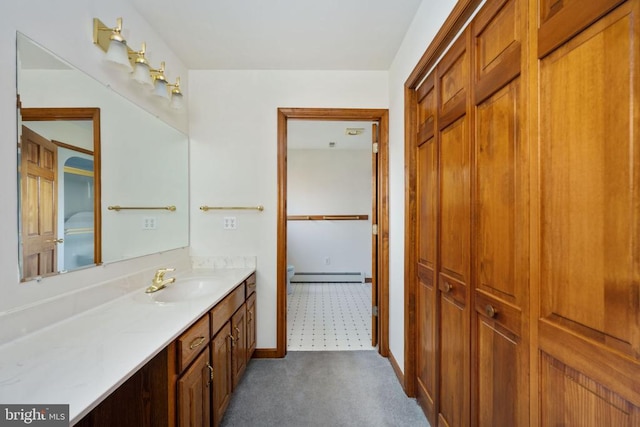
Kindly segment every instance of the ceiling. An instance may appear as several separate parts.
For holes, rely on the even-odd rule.
[[[408,28],[422,0],[190,0],[181,2],[173,0],[131,0],[135,7],[148,22],[163,38],[189,69],[343,70],[388,70]]]
[[[313,150],[372,150],[372,122],[368,121],[332,121],[291,119],[287,121],[287,148],[291,150],[298,150],[302,149]],[[355,135],[347,135],[347,129],[361,129],[362,133]],[[331,141],[335,143],[333,147],[328,146]]]

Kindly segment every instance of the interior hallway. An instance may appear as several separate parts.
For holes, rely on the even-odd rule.
[[[221,424],[222,427],[313,427],[317,426],[398,427],[429,427],[426,418],[414,399],[408,398],[403,391],[388,360],[382,357],[375,351],[330,351],[320,352],[292,351],[283,359],[251,359],[244,376],[233,395]]]

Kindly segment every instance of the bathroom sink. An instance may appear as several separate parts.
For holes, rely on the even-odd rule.
[[[212,278],[204,277],[206,278],[177,278],[175,282],[169,285],[164,288],[153,293],[147,294],[150,299],[159,303],[165,303],[189,301],[199,299],[215,293],[221,284],[219,280]]]

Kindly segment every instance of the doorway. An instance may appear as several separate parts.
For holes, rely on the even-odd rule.
[[[377,122],[377,159],[372,178],[376,188],[371,217],[375,221],[372,233],[372,315],[372,330],[374,342],[378,344],[378,351],[383,356],[388,357],[388,189],[388,109],[335,109],[279,108],[278,113],[278,193],[277,290],[277,347],[275,357],[285,357],[287,350],[287,151],[288,121],[297,119],[327,121],[360,121]]]

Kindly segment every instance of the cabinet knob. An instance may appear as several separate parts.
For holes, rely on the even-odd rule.
[[[442,291],[445,293],[448,293],[452,291],[453,289],[453,285],[447,281],[443,281]]]
[[[493,318],[496,316],[498,312],[497,311],[491,304],[487,304],[485,307],[485,312],[488,317]]]

